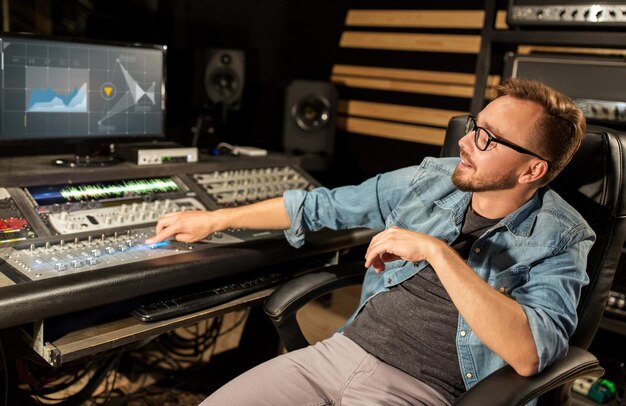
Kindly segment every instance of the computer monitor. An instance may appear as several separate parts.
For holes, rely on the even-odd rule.
[[[26,145],[51,145],[84,146],[98,144],[164,138],[165,100],[165,60],[166,46],[155,45],[92,42],[0,33],[0,149]]]

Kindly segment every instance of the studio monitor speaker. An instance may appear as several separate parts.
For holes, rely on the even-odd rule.
[[[203,99],[207,99],[214,104],[223,104],[224,108],[235,110],[240,108],[243,93],[245,78],[245,55],[242,50],[232,49],[216,49],[210,48],[198,51],[196,66],[200,66],[198,78],[196,85],[204,89]]]
[[[283,147],[285,151],[302,157],[302,166],[310,170],[323,170],[328,168],[334,152],[335,138],[335,127],[337,104],[337,92],[332,83],[320,81],[295,80],[287,87],[285,95],[285,106],[283,126]]]

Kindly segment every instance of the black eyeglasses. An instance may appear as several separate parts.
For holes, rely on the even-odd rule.
[[[520,153],[526,154],[548,162],[548,160],[524,148],[505,140],[496,137],[486,129],[477,125],[476,118],[469,115],[465,127],[465,133],[467,134],[472,131],[474,131],[474,141],[477,148],[482,151],[486,151],[494,148],[496,143],[504,145]]]

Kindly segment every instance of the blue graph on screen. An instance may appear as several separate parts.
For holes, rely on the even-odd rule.
[[[87,84],[83,83],[79,88],[75,87],[70,91],[66,93],[60,91],[56,91],[49,87],[45,89],[40,89],[36,88],[32,89],[30,97],[27,103],[27,112],[87,112]]]
[[[59,68],[44,66],[25,66],[26,113],[88,113],[88,101],[89,69],[81,69]]]

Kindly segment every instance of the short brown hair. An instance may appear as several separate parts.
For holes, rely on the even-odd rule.
[[[543,107],[544,115],[537,123],[537,131],[533,142],[538,150],[537,153],[548,160],[548,169],[543,184],[547,184],[555,178],[568,163],[581,144],[586,128],[586,123],[583,113],[569,97],[538,81],[514,78],[504,81],[498,88],[498,97],[507,95],[519,99],[532,101]]]

